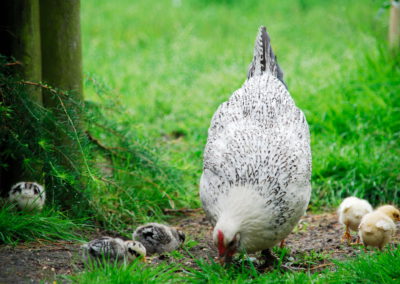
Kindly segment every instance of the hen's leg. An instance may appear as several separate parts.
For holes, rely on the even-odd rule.
[[[277,262],[277,258],[271,253],[271,249],[266,249],[262,251],[261,252],[261,256],[264,260],[264,264],[261,266],[264,268],[272,267],[275,262]]]

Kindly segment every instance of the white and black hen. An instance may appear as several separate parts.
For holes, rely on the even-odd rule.
[[[9,192],[9,200],[16,203],[20,209],[35,210],[41,210],[45,202],[46,195],[43,186],[35,182],[19,182],[11,187],[11,189]]]
[[[249,69],[247,78],[242,87],[233,93],[227,102],[222,103],[212,118],[204,154],[204,163],[200,186],[200,195],[204,210],[214,226],[213,240],[218,248],[219,256],[226,261],[230,260],[236,251],[241,250],[252,252],[261,251],[267,257],[270,249],[286,237],[292,230],[306,210],[311,195],[311,156],[309,128],[304,114],[295,104],[283,80],[283,75],[271,47],[270,40],[265,27],[260,27],[255,44],[254,57]]]
[[[146,253],[146,249],[140,242],[128,240],[129,241],[125,241],[119,238],[105,237],[101,237],[103,238],[93,240],[81,246],[82,251],[83,249],[83,254],[85,261],[89,258],[100,259],[103,257],[108,260],[114,261],[117,260],[131,261],[139,257],[143,257],[143,260],[145,260]]]
[[[156,253],[160,254],[165,252],[169,252],[174,250],[178,248],[185,240],[185,234],[181,231],[169,226],[157,223],[149,223],[139,227],[134,231],[133,235],[133,239],[140,242],[145,246],[146,250],[149,255]]]

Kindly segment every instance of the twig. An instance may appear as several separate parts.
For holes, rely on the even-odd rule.
[[[193,208],[195,209],[189,208],[173,209],[169,209],[168,208],[161,210],[164,211],[162,212],[166,214],[183,213],[193,213],[198,212],[202,210],[202,208]]]
[[[324,264],[320,264],[322,265],[315,266],[311,268],[310,269],[310,270],[314,270],[324,267],[334,265],[333,263],[326,263]]]
[[[4,66],[10,66],[19,65],[23,65],[20,61],[17,61],[13,62],[4,64]]]

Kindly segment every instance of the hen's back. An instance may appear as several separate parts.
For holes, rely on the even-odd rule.
[[[308,188],[311,174],[311,161],[310,142],[308,125],[302,112],[296,106],[283,81],[283,74],[270,47],[269,38],[263,26],[257,38],[253,61],[250,66],[247,80],[240,89],[233,93],[229,100],[221,105],[214,115],[209,129],[207,142],[204,155],[204,166],[200,189],[200,193],[204,208],[208,216],[215,222],[219,211],[216,207],[221,195],[227,195],[231,187],[249,185],[262,197],[266,200],[266,204],[271,204],[281,196],[286,194],[286,187],[290,184],[298,184],[300,188]],[[305,194],[304,198],[309,198],[309,190]]]

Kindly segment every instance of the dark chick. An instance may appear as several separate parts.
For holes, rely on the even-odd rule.
[[[185,241],[185,237],[184,233],[172,227],[166,225],[155,223],[149,223],[139,227],[134,231],[133,235],[133,239],[142,243],[145,247],[148,255],[152,254],[157,253],[159,254],[172,251],[176,249]]]

